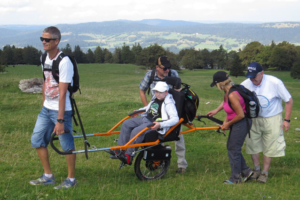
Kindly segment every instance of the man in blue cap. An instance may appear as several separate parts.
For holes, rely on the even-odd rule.
[[[250,90],[256,92],[260,101],[261,107],[259,117],[252,120],[251,137],[246,137],[246,153],[251,155],[254,166],[254,174],[251,179],[257,179],[258,182],[266,183],[268,176],[268,171],[273,157],[280,157],[285,156],[285,147],[286,147],[283,130],[288,132],[290,125],[290,118],[292,110],[293,101],[291,96],[281,80],[271,75],[265,75],[262,67],[258,62],[253,62],[248,66],[248,70],[246,76],[248,79],[240,83]],[[263,152],[263,168],[261,172],[259,157],[259,152]],[[285,114],[284,121],[282,118],[282,113],[283,109],[282,104],[283,100],[285,103]]]
[[[246,153],[251,155],[254,166],[254,173],[250,179],[255,179],[259,182],[264,183],[268,181],[268,173],[272,158],[285,156],[285,149],[286,145],[283,130],[288,132],[290,125],[290,118],[292,110],[293,101],[291,96],[281,80],[273,76],[264,74],[262,66],[258,62],[253,62],[249,64],[246,76],[248,78],[240,84],[243,85],[250,90],[256,92],[257,95],[260,102],[260,110],[258,118],[252,118],[252,125],[250,133],[251,137],[246,137]],[[207,115],[212,116],[224,108],[223,107],[222,103],[218,108],[207,113]],[[263,167],[261,172],[259,157],[259,152],[263,152]],[[284,121],[282,118],[282,113],[283,109],[282,104],[283,100],[285,103],[285,114]]]

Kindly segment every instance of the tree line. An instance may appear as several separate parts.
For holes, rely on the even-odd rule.
[[[291,71],[291,76],[294,78],[300,79],[300,47],[285,41],[277,44],[273,42],[269,45],[264,45],[256,41],[254,41],[246,45],[243,50],[233,51],[228,51],[221,46],[217,49],[210,51],[206,49],[200,50],[195,50],[194,48],[186,49],[182,49],[177,55],[168,49],[164,49],[161,45],[154,44],[144,48],[138,43],[131,46],[124,44],[120,47],[116,47],[112,53],[108,49],[97,46],[93,52],[90,48],[86,53],[82,51],[79,45],[75,45],[74,51],[69,44],[62,48],[61,49],[65,54],[74,56],[78,63],[109,63],[142,65],[149,69],[154,68],[156,60],[159,56],[165,55],[169,58],[173,68],[178,70],[182,67],[192,70],[195,69],[222,69],[229,70],[231,75],[237,76],[244,75],[244,71],[250,62],[258,62],[266,69]],[[14,46],[7,45],[1,50],[0,48],[0,66],[16,65],[21,64],[40,65],[40,58],[42,52],[33,47],[29,46],[22,48],[17,48]]]

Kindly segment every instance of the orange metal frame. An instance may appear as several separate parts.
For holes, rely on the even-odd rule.
[[[147,127],[141,131],[134,137],[124,145],[122,146],[116,146],[110,147],[111,150],[120,149],[124,150],[128,148],[137,147],[143,147],[147,146],[156,145],[160,143],[159,139],[153,142],[140,143],[136,144],[131,144],[134,140],[142,134],[142,133],[151,128],[152,127]],[[142,113],[142,112],[138,113],[134,113],[136,114],[132,116],[127,116],[120,121],[107,132],[103,133],[95,133],[92,135],[97,136],[109,136],[115,134],[120,134],[120,131],[114,131],[116,128],[126,120],[139,114]],[[206,130],[217,129],[221,129],[221,127],[220,126],[208,127],[194,127],[190,124],[186,123],[181,124],[185,126],[189,129],[188,130],[180,132],[179,134],[184,134],[195,131],[200,130]],[[181,118],[178,123],[170,128],[167,132],[164,137],[165,137],[169,134],[179,125],[183,122],[183,118]]]

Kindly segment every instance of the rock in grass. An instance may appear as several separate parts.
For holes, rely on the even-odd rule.
[[[19,87],[19,88],[22,92],[33,93],[41,93],[42,91],[43,82],[43,78],[33,78],[31,79],[26,79],[20,80]]]

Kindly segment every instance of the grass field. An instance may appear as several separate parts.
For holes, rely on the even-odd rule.
[[[42,106],[42,94],[34,94],[22,93],[18,88],[19,80],[43,76],[40,67],[32,66],[7,67],[8,73],[0,74],[0,168],[0,199],[120,199],[276,199],[299,199],[300,173],[299,167],[300,139],[300,133],[294,130],[300,127],[300,111],[300,103],[299,82],[291,78],[288,72],[265,72],[281,78],[294,98],[294,105],[291,119],[291,128],[285,135],[287,146],[285,157],[273,159],[269,175],[269,182],[265,184],[260,184],[253,181],[238,185],[225,185],[221,182],[229,177],[230,169],[226,147],[226,137],[213,131],[199,131],[185,134],[186,150],[186,158],[189,165],[185,174],[176,174],[177,160],[174,150],[174,142],[168,143],[173,147],[171,165],[168,172],[161,180],[146,182],[140,181],[135,175],[133,166],[128,166],[118,170],[119,161],[108,159],[109,155],[104,152],[89,153],[89,157],[87,161],[84,154],[77,154],[76,171],[76,178],[79,185],[74,189],[55,191],[52,186],[31,186],[28,182],[39,177],[43,171],[35,150],[31,148],[30,139],[37,116]],[[142,106],[140,101],[138,85],[146,71],[143,67],[131,65],[93,64],[79,65],[82,95],[76,93],[76,98],[86,133],[106,132],[121,119],[134,110]],[[222,99],[222,94],[215,88],[210,87],[214,70],[180,70],[180,76],[183,82],[189,83],[200,98],[200,103],[198,114],[205,114],[218,106]],[[58,182],[66,178],[67,170],[64,156],[59,155],[49,147],[50,159],[52,170]],[[89,143],[97,148],[115,146],[113,140],[118,136],[94,137],[88,138]],[[76,139],[76,150],[83,150],[83,139]],[[243,148],[244,155],[248,164],[252,167],[250,156],[246,155]],[[239,83],[245,79],[244,77],[233,78],[235,83]],[[220,119],[224,119],[224,112],[220,112],[216,117]],[[207,126],[214,126],[214,123],[207,121]],[[206,125],[195,121],[195,125],[200,126]]]

